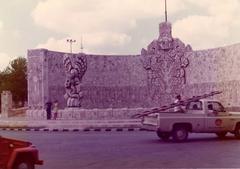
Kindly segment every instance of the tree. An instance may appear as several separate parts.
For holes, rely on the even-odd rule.
[[[26,58],[20,57],[17,58],[10,62],[10,63],[4,71],[0,73],[0,91],[7,90],[11,91],[13,96],[13,100],[16,104],[17,103],[21,101],[22,103],[27,100],[27,63]]]

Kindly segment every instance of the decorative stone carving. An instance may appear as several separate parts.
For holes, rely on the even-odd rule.
[[[158,105],[160,104],[164,104],[170,101],[175,94],[181,93],[183,87],[186,82],[185,69],[189,64],[189,61],[186,55],[187,52],[192,51],[191,47],[189,45],[185,46],[183,42],[176,38],[173,38],[171,32],[171,24],[166,22],[160,24],[160,34],[158,39],[153,41],[148,45],[147,50],[142,48],[141,54],[142,62],[144,67],[148,72],[148,89],[151,97],[151,101],[155,101]]]
[[[81,101],[83,97],[82,86],[81,82],[84,75],[87,69],[87,60],[85,55],[81,53],[81,54],[76,55],[72,54],[65,54],[63,60],[64,65],[66,74],[65,87],[66,92],[64,96],[67,101],[67,107],[81,107]]]

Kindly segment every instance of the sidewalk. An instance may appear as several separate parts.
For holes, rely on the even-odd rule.
[[[110,131],[114,130],[118,131],[125,130],[132,131],[136,129],[136,130],[140,130],[141,126],[140,119],[132,119],[110,120],[36,120],[28,119],[24,117],[13,117],[9,118],[0,118],[0,128],[3,130],[15,130],[20,131],[25,130],[30,131],[28,130],[39,131],[92,131],[90,130],[98,131]]]

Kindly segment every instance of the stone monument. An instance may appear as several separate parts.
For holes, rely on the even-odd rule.
[[[12,95],[10,91],[3,91],[1,94],[1,117],[10,117],[12,108],[12,103],[13,105],[12,100]]]
[[[144,68],[147,72],[149,95],[154,102],[159,103],[159,105],[163,105],[171,102],[173,97],[181,93],[186,83],[186,75],[185,70],[189,64],[189,60],[186,56],[187,53],[192,51],[190,45],[185,46],[185,44],[181,40],[172,37],[172,31],[171,24],[167,22],[160,23],[160,31],[158,39],[153,41],[148,45],[147,50],[142,48],[141,55],[142,60]]]
[[[230,108],[235,109],[239,108],[240,102],[238,98],[240,91],[240,58],[240,44],[219,48],[196,51],[192,50],[191,45],[185,45],[180,39],[172,37],[172,29],[171,24],[167,20],[159,25],[159,37],[151,42],[146,49],[142,49],[141,54],[137,55],[96,55],[80,53],[75,54],[50,51],[46,49],[37,49],[28,51],[28,101],[29,109],[27,113],[30,118],[41,119],[46,118],[46,113],[44,109],[45,103],[51,100],[58,100],[60,108],[61,119],[95,120],[93,119],[113,120],[130,118],[134,114],[154,107],[173,102],[175,95],[181,94],[183,98],[199,95],[217,90],[223,91],[223,94],[216,96],[224,105]]]

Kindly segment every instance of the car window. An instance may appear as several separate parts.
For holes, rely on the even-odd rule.
[[[202,110],[202,102],[198,101],[194,101],[196,102],[191,102],[187,105],[187,109],[190,110]]]
[[[208,102],[208,110],[212,110],[220,112],[223,112],[224,111],[224,107],[218,102]]]

